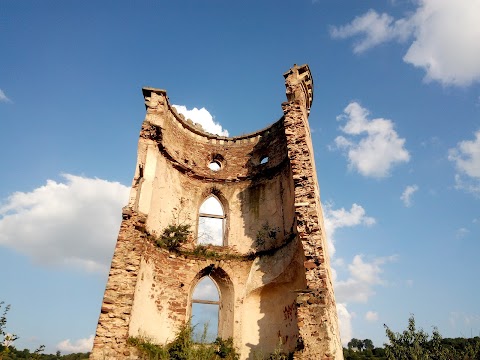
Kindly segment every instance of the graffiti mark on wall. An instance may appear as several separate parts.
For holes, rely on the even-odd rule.
[[[292,304],[285,306],[283,311],[284,315],[284,320],[293,321],[296,317],[296,305],[295,300]]]

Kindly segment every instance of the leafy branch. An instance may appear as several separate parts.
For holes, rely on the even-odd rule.
[[[191,225],[189,224],[181,224],[177,225],[175,224],[171,224],[166,227],[163,231],[159,238],[156,240],[156,244],[160,247],[164,247],[170,250],[176,250],[187,241],[190,234],[191,234],[191,229],[190,231]]]

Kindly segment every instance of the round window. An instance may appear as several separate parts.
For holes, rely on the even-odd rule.
[[[221,168],[221,163],[219,161],[213,160],[215,161],[211,161],[208,166],[212,171],[219,171]]]

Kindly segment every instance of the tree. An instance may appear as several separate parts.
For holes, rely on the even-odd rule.
[[[443,340],[437,328],[434,328],[431,336],[421,329],[416,330],[414,316],[409,317],[407,329],[400,333],[393,332],[388,326],[384,325],[389,342],[389,344],[385,344],[385,352],[387,360],[449,360],[453,359],[464,360],[475,360],[480,359],[480,339],[462,339],[464,340],[461,346],[455,347],[450,344],[451,339]]]
[[[441,353],[440,343],[441,337],[436,328],[433,330],[432,346],[429,345],[429,335],[421,329],[417,330],[415,326],[415,320],[413,315],[408,319],[408,328],[401,333],[395,333],[392,331],[385,325],[386,333],[390,343],[385,345],[385,351],[388,360],[421,360],[434,359],[430,350],[430,347],[436,353]],[[441,355],[437,359],[443,359]]]
[[[16,350],[13,346],[13,343],[18,339],[17,335],[10,333],[6,330],[7,320],[7,314],[10,309],[10,305],[4,305],[4,301],[0,301],[0,312],[3,306],[4,309],[0,318],[0,360],[4,359],[4,357],[10,358],[9,353],[13,350],[14,354],[11,354],[16,357]],[[41,344],[31,355],[29,358],[32,359],[41,359],[41,354],[44,350],[45,346]]]
[[[4,358],[2,357],[9,352],[10,348],[13,344],[14,341],[19,337],[14,334],[9,333],[6,329],[7,319],[7,314],[10,309],[10,305],[4,305],[4,301],[0,301],[0,312],[3,306],[4,308],[2,314],[0,318],[0,338],[2,346],[0,350],[0,360]]]
[[[356,350],[361,351],[363,348],[363,344],[362,340],[356,339],[357,338],[352,338],[350,342],[347,344],[348,348],[348,349],[352,350]]]
[[[363,342],[363,346],[365,349],[366,350],[373,350],[374,348],[374,347],[373,343],[371,339],[364,339]]]
[[[348,349],[350,350],[359,351],[368,350],[372,350],[375,348],[371,339],[366,339],[362,340],[354,338],[352,338],[350,342],[347,345]]]

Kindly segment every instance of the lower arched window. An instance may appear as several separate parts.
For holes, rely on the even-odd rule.
[[[199,281],[194,290],[192,296],[192,308],[191,312],[192,316],[192,326],[194,327],[192,336],[194,341],[199,343],[202,342],[212,343],[218,336],[219,315],[220,301],[220,295],[216,284],[209,276],[205,276]]]

